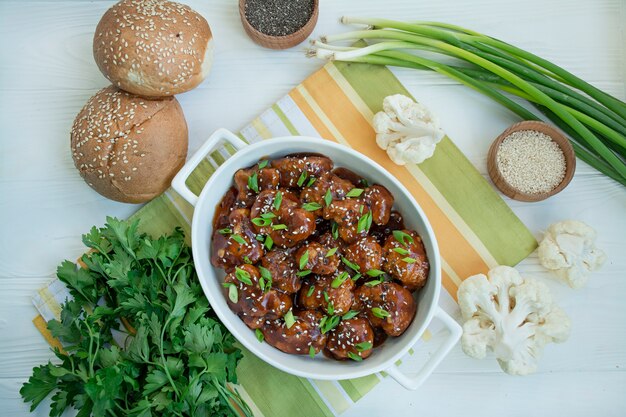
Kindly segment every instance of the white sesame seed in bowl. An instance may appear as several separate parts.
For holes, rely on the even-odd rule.
[[[494,184],[502,193],[515,200],[531,202],[543,200],[560,192],[569,184],[575,171],[576,159],[573,148],[567,137],[551,125],[538,121],[525,121],[513,125],[503,132],[492,144],[488,156],[488,172]]]

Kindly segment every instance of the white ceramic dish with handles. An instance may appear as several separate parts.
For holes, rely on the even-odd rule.
[[[227,130],[220,129],[194,154],[173,180],[172,187],[184,198],[195,207],[191,229],[192,249],[199,280],[212,307],[220,319],[229,330],[247,349],[266,362],[284,371],[298,376],[316,379],[335,380],[355,378],[384,371],[407,389],[417,389],[461,337],[461,327],[438,306],[441,284],[441,261],[436,239],[426,216],[405,187],[382,167],[372,160],[354,150],[327,140],[307,137],[285,137],[272,139],[249,145]],[[395,198],[395,208],[403,215],[407,228],[416,230],[422,238],[430,264],[430,273],[426,286],[417,293],[418,310],[415,319],[403,335],[396,338],[390,338],[366,360],[359,362],[330,360],[319,353],[313,360],[307,355],[292,355],[284,353],[265,343],[259,343],[254,334],[227,305],[222,286],[224,271],[212,266],[210,262],[212,223],[216,207],[225,193],[233,184],[233,178],[236,170],[256,164],[262,157],[273,158],[300,152],[311,152],[324,154],[333,160],[336,166],[346,167],[365,177],[372,182],[380,184],[388,188]],[[418,340],[434,318],[440,320],[450,332],[446,340],[415,375],[405,375],[394,365]],[[187,178],[203,159],[223,143],[230,144],[238,151],[216,170],[198,196],[192,193],[186,185]]]

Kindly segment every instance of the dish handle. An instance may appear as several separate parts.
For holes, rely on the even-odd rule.
[[[427,362],[417,374],[413,376],[408,376],[401,372],[396,364],[384,371],[388,374],[397,382],[405,388],[411,390],[415,390],[420,387],[425,380],[430,376],[433,371],[456,344],[462,335],[462,328],[454,319],[438,306],[434,316],[443,322],[443,323],[450,333],[444,342],[436,352],[431,356]]]
[[[209,138],[193,155],[180,170],[176,175],[172,181],[172,188],[182,196],[187,201],[192,205],[195,206],[199,197],[193,193],[186,184],[186,181],[199,164],[205,159],[208,154],[215,150],[218,144],[222,142],[229,142],[237,151],[248,145],[245,142],[231,132],[223,128],[215,131]]]

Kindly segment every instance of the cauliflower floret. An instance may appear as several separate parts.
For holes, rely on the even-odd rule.
[[[377,113],[372,120],[376,134],[377,145],[386,151],[393,162],[399,165],[404,165],[408,163],[420,163],[429,158],[433,155],[437,144],[443,138],[444,133],[439,127],[437,121],[426,107],[401,94],[396,94],[385,98],[383,102],[383,111]]]
[[[573,220],[567,220],[550,225],[538,249],[539,260],[544,267],[553,271],[573,288],[580,288],[587,282],[589,273],[599,268],[607,260],[604,252],[595,246],[596,234],[594,229],[582,222]]]
[[[463,351],[469,356],[480,359],[485,357],[488,349],[494,352],[495,356],[504,372],[515,375],[525,375],[536,371],[538,359],[545,345],[552,342],[562,343],[568,338],[570,329],[570,320],[562,310],[553,304],[549,288],[539,281],[524,278],[513,268],[506,266],[498,266],[488,272],[487,276],[481,274],[468,277],[459,287],[457,295],[464,322],[461,342]]]

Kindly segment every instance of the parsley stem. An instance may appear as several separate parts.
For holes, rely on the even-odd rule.
[[[162,363],[161,365],[168,379],[176,394],[177,398],[180,398],[180,394],[172,378],[168,369],[167,370],[166,362],[163,349],[164,339],[165,332],[172,318],[171,314],[170,317],[166,321],[162,329],[160,338],[159,349],[160,354]]]

